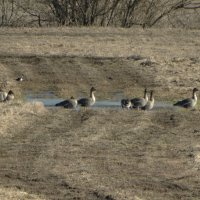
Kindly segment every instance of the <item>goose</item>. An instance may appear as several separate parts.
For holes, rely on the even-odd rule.
[[[186,108],[194,108],[197,103],[197,97],[196,92],[199,90],[196,88],[194,88],[192,94],[192,98],[190,98],[184,99],[179,101],[172,105],[181,107]]]
[[[155,101],[153,95],[154,91],[152,89],[150,92],[150,98],[146,105],[143,107],[142,106],[142,110],[150,110],[154,107],[154,103]]]
[[[130,109],[132,105],[130,100],[128,99],[122,99],[121,102],[121,106],[124,110],[124,108]]]
[[[77,98],[76,100],[73,96],[69,99],[71,100],[67,100],[69,101],[64,105],[64,108],[71,109],[75,109],[76,108],[78,103]]]
[[[8,93],[6,99],[5,97],[5,101],[9,101],[14,99],[14,94],[12,90],[11,89]]]
[[[76,108],[77,104],[77,99],[75,99],[72,95],[71,98],[63,101],[59,103],[58,103],[54,106],[63,106],[63,107],[71,109]]]
[[[90,97],[88,98],[82,98],[78,100],[78,104],[83,107],[88,107],[94,105],[94,104],[96,100],[94,94],[94,93],[96,90],[93,86],[90,90]]]
[[[16,79],[16,81],[22,82],[24,79],[24,75],[22,74],[21,76]]]
[[[132,108],[135,108],[140,109],[146,105],[148,101],[147,89],[145,87],[144,94],[144,98],[137,98],[131,99]]]
[[[6,92],[1,89],[0,90],[0,101],[2,102],[6,100],[8,94],[6,93],[8,92]]]

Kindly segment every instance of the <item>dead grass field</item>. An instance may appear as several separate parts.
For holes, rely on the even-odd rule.
[[[0,79],[9,81],[6,90],[13,89],[17,97],[12,103],[0,103],[0,199],[11,200],[19,199],[56,200],[66,199],[109,200],[174,200],[178,199],[187,200],[200,200],[200,179],[199,175],[200,163],[200,112],[198,108],[194,111],[177,110],[153,110],[149,112],[127,111],[112,109],[91,109],[78,111],[53,108],[46,108],[40,103],[31,104],[25,101],[26,94],[30,92],[52,91],[59,97],[67,98],[73,95],[77,97],[88,94],[88,89],[92,86],[97,87],[97,99],[112,99],[116,92],[123,92],[124,96],[131,97],[142,95],[144,86],[155,90],[156,101],[173,101],[182,97],[187,97],[191,95],[191,88],[195,87],[200,88],[199,67],[200,39],[200,31],[194,30],[160,29],[144,30],[140,29],[98,28],[87,28],[1,29],[0,38]],[[14,80],[22,72],[25,76],[25,81],[20,83]]]
[[[153,59],[157,59],[161,58],[166,59],[174,57],[194,57],[199,56],[200,48],[200,42],[199,40],[200,34],[198,30],[172,29],[142,29],[136,28],[132,29],[112,28],[100,28],[96,27],[92,28],[63,28],[44,28],[38,29],[30,28],[12,28],[14,29],[6,28],[1,28],[0,39],[1,46],[0,51],[1,54],[22,55],[53,55],[76,56],[80,57],[84,56],[95,57],[126,57],[134,55],[140,55],[145,57],[149,57]]]

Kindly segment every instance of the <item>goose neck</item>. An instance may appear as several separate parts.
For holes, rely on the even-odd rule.
[[[76,105],[78,103],[77,99],[72,99],[72,103],[73,101]]]
[[[150,99],[153,104],[154,102],[155,101],[153,97]]]
[[[154,101],[153,92],[151,92],[150,96],[150,100],[153,101]]]
[[[95,100],[94,92],[92,90],[90,93],[90,99],[91,97],[94,102]]]
[[[193,92],[193,98],[196,102],[197,101],[197,97],[196,92]]]
[[[148,100],[148,96],[146,90],[144,94],[144,98],[147,102]]]

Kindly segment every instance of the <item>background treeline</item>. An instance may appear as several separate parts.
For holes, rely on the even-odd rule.
[[[15,27],[28,26],[107,26],[130,27],[137,25],[144,27],[161,26],[181,27],[188,28],[200,28],[200,0],[0,0],[0,26],[11,26]]]

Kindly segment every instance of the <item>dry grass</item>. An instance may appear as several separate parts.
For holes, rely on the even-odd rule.
[[[1,54],[36,55],[64,55],[71,56],[69,55],[78,56],[119,57],[125,57],[135,55],[135,54],[156,59],[161,58],[165,59],[173,57],[194,57],[199,56],[200,47],[199,42],[200,32],[197,30],[171,29],[145,29],[145,30],[136,28],[132,29],[112,28],[100,28],[96,27],[92,28],[51,28],[31,29],[27,28],[21,29],[9,29],[3,28],[1,31],[0,44],[1,42],[0,52]]]
[[[45,200],[45,199],[40,197],[36,195],[32,195],[27,193],[27,192],[19,190],[20,189],[14,188],[0,188],[0,197],[1,199],[12,200],[20,199],[20,200],[24,199],[22,200]]]
[[[64,98],[72,95],[76,97],[88,95],[89,88],[94,85],[97,89],[97,99],[115,99],[117,92],[128,97],[142,96],[145,85],[155,90],[156,100],[173,100],[191,95],[191,88],[200,86],[200,81],[198,75],[200,61],[199,56],[199,31],[194,31],[171,29],[154,29],[150,30],[109,28],[104,29],[93,27],[95,28],[84,28],[2,29],[0,35],[0,79],[9,81],[6,90],[13,89],[16,98],[13,102],[0,104],[0,198],[7,200],[14,199],[50,199],[125,200],[153,200],[173,200],[177,199],[192,200],[198,200],[200,195],[200,181],[199,177],[200,161],[199,137],[200,129],[200,114],[198,109],[194,111],[178,110],[154,110],[149,112],[129,111],[109,109],[91,109],[78,111],[62,109],[47,109],[40,103],[33,104],[25,102],[26,94],[32,92],[38,93],[51,90],[55,94]],[[25,81],[21,83],[15,81],[16,77],[22,73],[25,74]],[[139,59],[133,57],[139,55]]]
[[[199,55],[200,51],[199,44],[200,31],[196,30],[166,29],[144,29],[99,28],[96,27],[92,28],[51,28],[31,29],[27,28],[21,29],[2,29],[0,39],[1,45],[0,49],[1,59],[0,66],[1,72],[0,76],[1,80],[8,80],[8,88],[14,89],[18,97],[22,97],[21,92],[33,90],[38,91],[52,91],[58,95],[63,97],[86,95],[89,89],[92,85],[96,86],[99,90],[97,94],[99,98],[112,98],[115,91],[124,92],[124,96],[130,96],[141,95],[142,91],[144,87],[154,88],[159,95],[158,99],[171,100],[179,98],[184,95],[190,95],[191,88],[199,86],[200,82],[198,75],[199,65]],[[26,75],[26,84],[19,84],[14,79],[22,73]]]
[[[190,115],[186,112],[163,111],[141,112],[127,112],[120,110],[105,110],[71,111],[60,109],[53,109],[48,111],[45,115],[23,115],[22,119],[29,122],[28,129],[17,125],[17,132],[13,130],[11,139],[4,137],[1,141],[0,149],[1,155],[1,168],[0,175],[2,184],[9,187],[18,187],[29,194],[39,195],[47,199],[100,199],[104,200],[109,199],[143,199],[147,200],[154,199],[170,200],[180,198],[197,200],[199,197],[199,162],[198,158],[199,152],[198,144],[199,132],[199,111],[189,111]]]
[[[24,120],[24,116],[29,115],[27,116],[41,115],[48,111],[47,110],[42,103],[38,102],[32,103],[25,103],[21,101],[14,101],[16,102],[6,103],[1,103],[0,106],[1,111],[0,116],[1,121],[0,126],[0,136],[3,137],[9,137],[12,132],[13,134],[13,130],[15,130],[15,128],[24,128],[28,126],[31,121]]]

